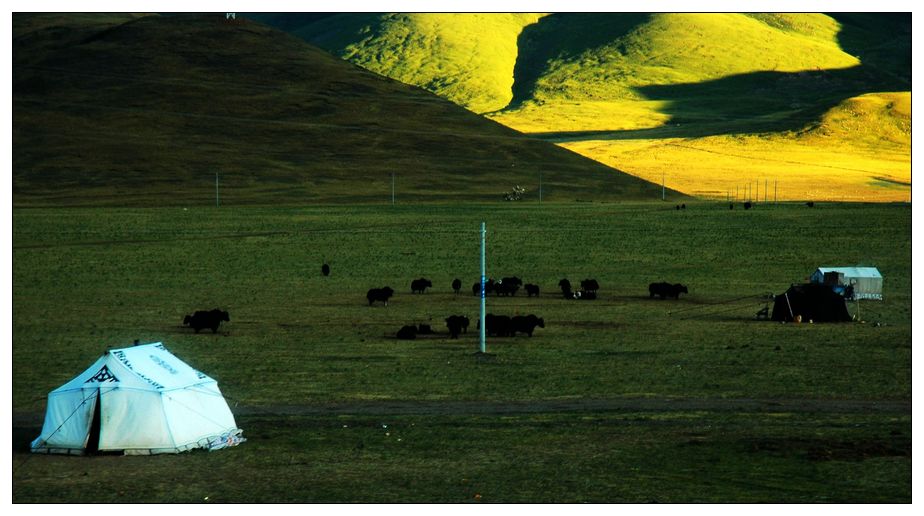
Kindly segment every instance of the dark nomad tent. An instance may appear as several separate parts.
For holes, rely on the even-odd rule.
[[[775,321],[793,321],[796,316],[801,316],[801,321],[826,322],[836,322],[851,321],[844,297],[837,293],[829,286],[818,284],[792,285],[785,293],[775,297],[773,310],[771,319]]]

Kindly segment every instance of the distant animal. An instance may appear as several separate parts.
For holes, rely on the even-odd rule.
[[[563,293],[564,297],[571,298],[572,288],[570,281],[567,279],[560,280],[558,285]]]
[[[814,202],[812,201],[810,201],[806,203],[807,206],[811,208],[814,207]]]
[[[417,328],[412,325],[404,325],[396,334],[396,338],[403,340],[411,340],[416,339],[417,332]]]
[[[488,336],[509,337],[515,336],[514,335],[510,316],[504,316],[500,315],[496,316],[492,314],[487,314],[485,318],[486,323],[485,332]],[[479,329],[481,323],[479,320]]]
[[[321,271],[323,276],[329,276],[330,272],[330,268],[328,264],[324,263],[322,266]]]
[[[455,294],[459,294],[461,287],[462,284],[460,279],[456,278],[452,282],[451,286]]]
[[[432,334],[434,333],[430,325],[424,324],[419,324],[417,329],[417,333],[423,335],[428,334]]]
[[[599,285],[596,279],[586,279],[581,282],[581,286],[582,290],[589,292],[595,292],[599,289]]]
[[[675,205],[675,210],[679,211],[681,209],[680,205]]]
[[[651,283],[649,286],[649,290],[650,298],[657,296],[661,299],[664,299],[668,297],[672,297],[678,300],[680,293],[688,293],[688,290],[686,286],[679,284],[671,284],[664,282],[660,282],[658,283]]]
[[[730,203],[729,208],[731,210],[735,209],[734,208],[734,204],[732,203]]]
[[[454,339],[458,338],[459,334],[466,330],[469,324],[469,319],[464,316],[453,315],[445,319],[447,328],[449,329],[451,338]]]
[[[366,296],[370,306],[376,301],[380,301],[384,303],[384,307],[388,305],[388,300],[394,295],[394,290],[387,286],[382,288],[373,288],[368,291]]]
[[[412,281],[411,284],[411,289],[412,293],[424,293],[425,289],[432,286],[432,282],[424,278],[420,278]]]
[[[501,282],[504,283],[517,285],[518,287],[523,285],[523,283],[521,279],[515,276],[511,277],[505,277],[501,279]]]
[[[680,205],[682,210],[685,210],[686,208],[685,203],[683,203]]]
[[[216,333],[222,321],[230,321],[228,312],[216,308],[209,311],[197,311],[193,314],[184,316],[183,324],[192,327],[196,333],[205,328],[211,329],[213,333]]]
[[[516,292],[523,284],[521,278],[515,277],[505,277],[493,285],[493,291],[499,296],[515,296]]]
[[[499,296],[515,296],[516,292],[520,287],[514,282],[508,282],[503,280],[496,283],[493,287],[494,292]]]
[[[487,279],[485,283],[485,295],[491,294],[494,290],[496,283],[494,279]],[[481,282],[475,282],[472,287],[472,291],[474,296],[480,296],[481,288]]]
[[[534,284],[525,284],[524,287],[527,293],[528,297],[539,296],[540,292],[539,286]]]
[[[744,203],[744,209],[748,210],[749,209],[752,207],[752,203],[749,201],[748,201]]]
[[[543,328],[545,327],[543,318],[540,318],[532,314],[525,316],[515,316],[511,318],[512,329],[514,333],[524,333],[531,337],[534,331],[537,326]]]

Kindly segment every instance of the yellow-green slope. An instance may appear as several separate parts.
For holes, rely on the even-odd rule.
[[[876,109],[878,99],[900,105],[910,97],[910,16],[899,14],[864,14],[567,13],[546,15],[469,14],[337,15],[303,26],[295,33],[375,72],[428,89],[512,128],[552,141],[606,164],[652,180],[677,170],[697,170],[689,180],[672,184],[690,193],[715,196],[755,173],[754,161],[763,161],[765,155],[810,171],[815,182],[830,185],[830,193],[816,198],[843,198],[845,190],[855,191],[849,198],[884,201],[908,198],[910,175],[910,145],[881,132],[910,122],[895,109]],[[708,146],[710,156],[725,156],[719,161],[684,148]],[[874,178],[887,172],[899,179],[887,186]],[[847,180],[839,171],[848,169],[867,176]],[[845,115],[861,103],[863,116]],[[640,160],[640,149],[659,149]],[[763,171],[778,173],[783,166]]]

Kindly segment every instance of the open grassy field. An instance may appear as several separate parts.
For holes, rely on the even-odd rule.
[[[665,202],[277,207],[66,208],[13,210],[13,502],[302,502],[325,501],[431,502],[594,501],[898,502],[911,500],[911,207],[903,204],[760,204],[748,212],[719,203],[689,202],[682,212]],[[40,430],[45,394],[82,370],[106,348],[130,345],[133,340],[157,341],[218,381],[249,441],[226,451],[151,457],[57,457],[29,455],[28,444]],[[885,276],[884,301],[860,304],[861,323],[797,325],[755,321],[752,315],[774,294],[807,277],[818,265],[876,265]],[[488,273],[494,277],[516,275],[543,288],[540,297],[489,298],[489,314],[539,314],[547,323],[530,338],[488,339],[489,360],[475,359],[478,302],[469,289],[478,276],[479,222],[488,226]],[[219,306],[232,314],[218,334],[195,334],[180,324],[184,314]],[[601,283],[600,299],[586,302],[562,300],[555,285],[565,276],[573,282],[592,277]],[[691,293],[675,302],[648,299],[647,284],[663,280],[688,284]],[[438,335],[411,341],[394,340],[394,331],[410,323],[432,324]],[[449,339],[441,320],[451,314],[469,315],[474,326],[458,340]],[[398,292],[388,307],[367,305],[365,290],[388,285]],[[430,278],[435,287],[423,295],[409,293],[411,279]],[[455,296],[448,285],[456,277],[463,279],[463,294]],[[323,262],[331,264],[331,277],[319,274]]]

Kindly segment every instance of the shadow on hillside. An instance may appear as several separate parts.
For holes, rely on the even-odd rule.
[[[518,55],[514,68],[514,82],[512,90],[512,99],[507,109],[514,108],[531,99],[538,80],[550,59],[569,59],[578,57],[586,51],[602,46],[627,34],[650,19],[651,15],[642,13],[623,13],[612,15],[602,15],[598,13],[566,13],[549,15],[524,28],[517,40]]]
[[[911,87],[911,30],[910,15],[876,14],[834,16],[843,24],[837,39],[845,52],[862,58],[862,64],[851,68],[790,72],[757,72],[730,76],[705,82],[667,85],[652,85],[636,88],[638,93],[648,99],[665,103],[661,111],[671,116],[663,126],[645,130],[538,133],[532,136],[561,141],[584,139],[621,139],[688,138],[727,134],[801,130],[819,122],[823,114],[848,98],[872,92],[909,91]],[[891,39],[882,39],[882,34],[889,34]]]

